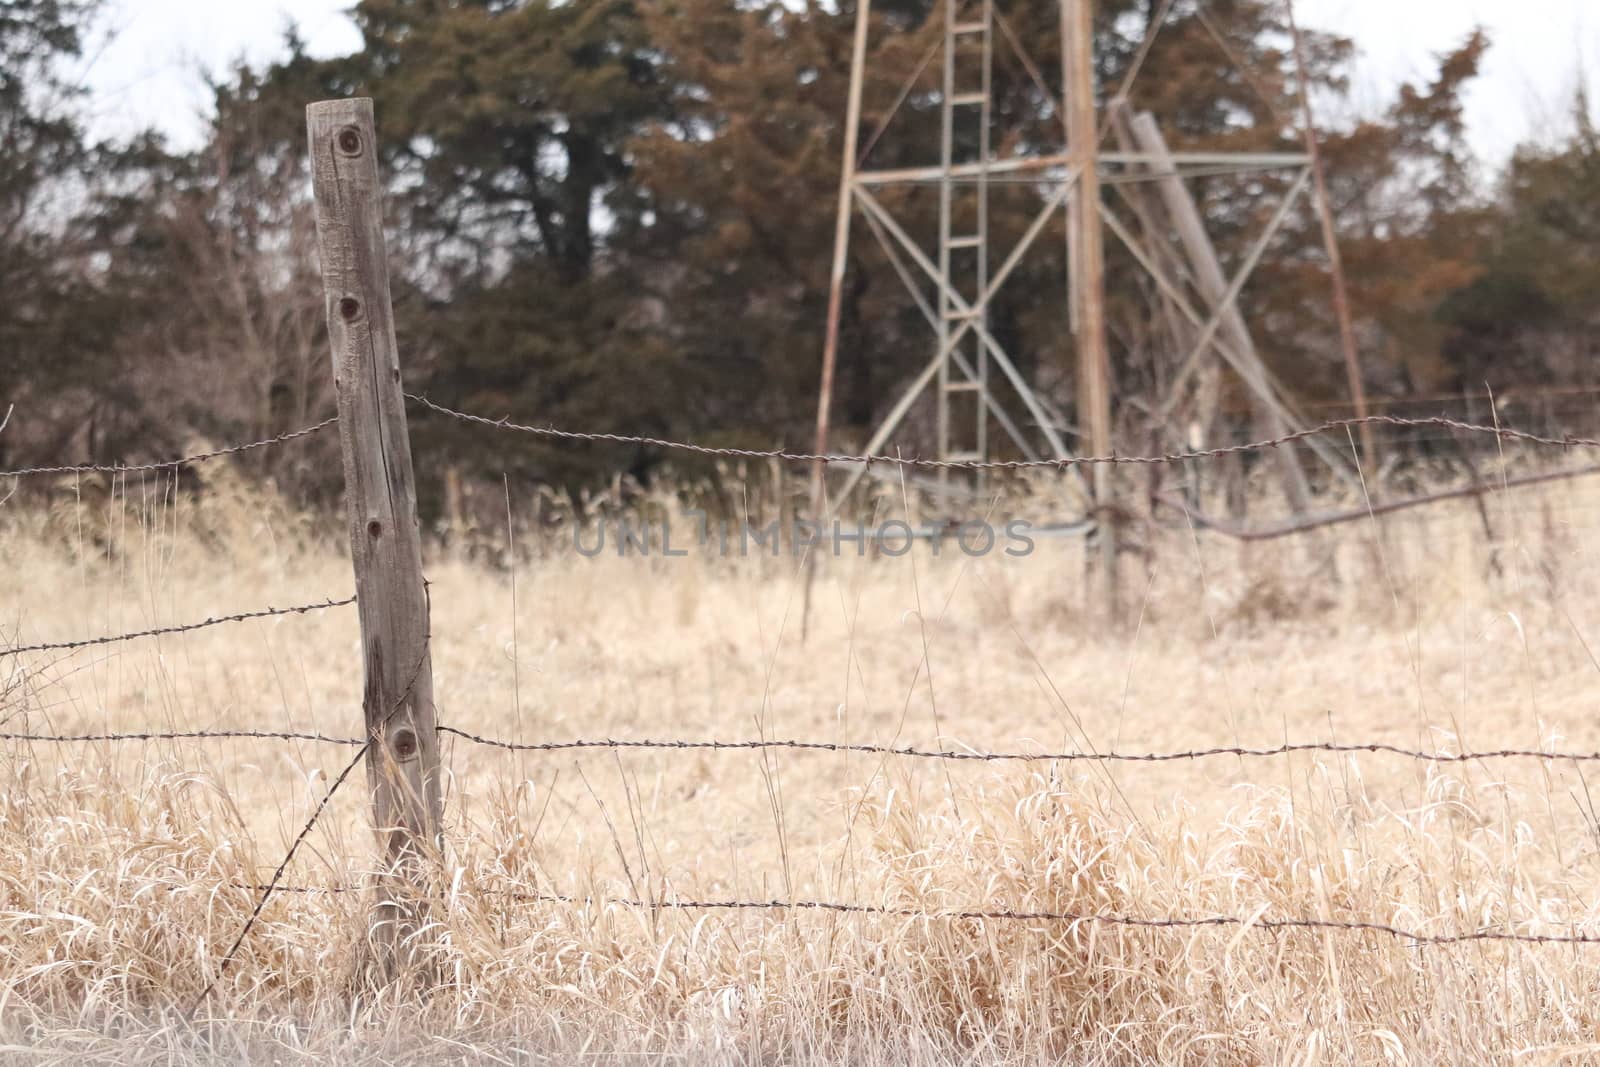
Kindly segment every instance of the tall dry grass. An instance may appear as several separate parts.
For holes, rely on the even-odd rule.
[[[306,743],[223,741],[72,745],[6,742],[0,781],[0,1056],[30,1062],[487,1062],[1344,1063],[1579,1062],[1596,1057],[1600,946],[1475,943],[1426,947],[1379,933],[956,919],[904,913],[993,908],[1134,917],[1320,918],[1377,922],[1431,935],[1483,930],[1600,935],[1600,831],[1584,764],[1524,759],[1430,766],[1387,755],[1218,758],[1167,764],[940,763],[837,753],[630,750],[513,754],[454,741],[447,746],[449,826],[436,917],[440,958],[427,990],[353,997],[365,910],[359,887],[374,853],[359,771],[306,840],[275,895],[225,975],[217,968],[273,870],[351,751]],[[1136,752],[1321,740],[1385,742],[1442,751],[1523,748],[1597,751],[1597,485],[1591,481],[1495,495],[1485,521],[1468,502],[1248,548],[1182,527],[1144,530],[1127,562],[1128,625],[1109,628],[1087,608],[1082,542],[1042,539],[1032,556],[841,558],[823,568],[804,645],[795,559],[584,558],[565,535],[516,534],[521,555],[473,560],[440,549],[428,560],[440,720],[503,738],[797,738],[991,750]],[[216,476],[198,500],[157,481],[0,512],[2,632],[10,643],[99,634],[347,594],[351,583],[335,530]],[[80,651],[0,659],[4,731],[55,732],[241,728],[359,732],[360,666],[352,608]],[[621,900],[850,900],[895,912],[642,910]],[[1004,514],[1050,514],[1042,490],[1005,501]],[[184,1013],[213,979],[217,987],[192,1019]]]

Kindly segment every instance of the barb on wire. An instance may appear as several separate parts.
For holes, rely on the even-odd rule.
[[[1414,418],[1386,415],[1331,419],[1316,426],[1263,440],[1213,448],[1137,456],[1082,456],[1057,459],[1021,460],[942,460],[882,454],[823,454],[708,446],[647,436],[572,431],[515,422],[506,417],[496,419],[451,408],[418,394],[406,393],[407,398],[430,410],[455,419],[492,428],[564,440],[636,445],[728,458],[773,459],[810,463],[883,465],[940,469],[985,470],[1014,470],[1044,468],[1063,470],[1082,465],[1114,464],[1135,465],[1167,464],[1199,459],[1216,458],[1275,448],[1327,433],[1370,424],[1398,427],[1438,427],[1493,436],[1500,439],[1565,448],[1600,446],[1600,439],[1570,436],[1554,438],[1503,427],[1478,425],[1441,416]]]
[[[49,642],[13,647],[0,647],[0,657],[43,651],[71,650],[150,637],[189,632],[214,626],[260,618],[297,614],[305,614],[356,603],[356,595],[338,600],[326,599],[319,602],[283,608],[272,607],[225,616],[209,617],[198,622],[173,625],[73,641]]]
[[[940,750],[870,744],[776,739],[722,740],[582,739],[546,742],[513,742],[475,734],[455,727],[440,725],[437,730],[480,745],[514,751],[562,751],[578,749],[747,750],[781,749],[971,762],[1178,762],[1221,757],[1246,758],[1269,758],[1306,753],[1347,754],[1388,754],[1423,762],[1455,764],[1494,759],[1527,758],[1553,761],[1600,762],[1600,752],[1550,752],[1532,749],[1501,749],[1457,753],[1431,752],[1384,743],[1300,742],[1260,748],[1229,746],[1166,752],[991,752],[967,750]]]
[[[588,906],[615,906],[650,910],[813,911],[938,921],[1056,922],[1074,924],[1094,924],[1147,929],[1182,929],[1232,927],[1265,932],[1304,931],[1383,934],[1419,947],[1455,945],[1476,942],[1504,942],[1538,944],[1600,944],[1600,933],[1534,934],[1505,930],[1481,930],[1444,934],[1425,933],[1375,921],[1325,919],[1305,917],[1271,918],[1245,918],[1228,915],[1147,917],[1088,912],[998,909],[931,909],[806,899],[788,900],[704,900],[601,898],[490,889],[484,895],[505,897],[520,903],[555,903]],[[359,892],[359,886],[276,886],[276,892],[308,895]],[[233,889],[260,890],[261,886],[231,882]]]
[[[309,426],[261,440],[228,446],[201,453],[172,459],[140,464],[91,464],[44,466],[0,471],[0,478],[11,478],[35,475],[99,473],[120,474],[146,472],[169,469],[224,456],[272,446],[317,433],[339,421],[336,414]]]

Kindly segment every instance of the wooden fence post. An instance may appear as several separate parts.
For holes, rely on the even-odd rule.
[[[369,746],[366,759],[373,810],[383,855],[370,943],[380,980],[389,980],[418,958],[417,931],[424,921],[428,858],[437,854],[442,817],[440,769],[431,673],[429,599],[422,571],[414,480],[387,269],[372,101],[363,98],[322,101],[307,106],[307,123],[318,236],[336,390],[352,560],[357,591],[364,673],[363,708]]]

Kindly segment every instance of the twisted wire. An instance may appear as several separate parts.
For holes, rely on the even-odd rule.
[[[189,632],[225,624],[261,618],[309,613],[356,603],[356,595],[338,600],[326,599],[322,601],[283,608],[272,607],[222,616],[209,617],[198,622],[173,625],[76,640],[40,643],[10,647],[0,647],[0,657],[19,655],[32,652],[73,650],[149,637]]]
[[[0,471],[0,478],[12,478],[35,475],[99,473],[122,474],[165,470],[224,456],[272,446],[317,433],[339,421],[337,414],[309,426],[261,440],[228,446],[178,458],[139,464],[88,464],[43,466]]]
[[[1504,440],[1564,448],[1600,446],[1600,439],[1567,435],[1558,439],[1504,427],[1479,425],[1441,416],[1415,418],[1378,414],[1359,417],[1331,419],[1313,427],[1262,440],[1213,448],[1133,456],[1109,455],[1030,460],[942,460],[866,453],[857,455],[711,446],[648,436],[574,431],[514,422],[507,417],[491,418],[451,408],[418,394],[406,393],[407,398],[427,409],[457,420],[497,429],[563,440],[644,446],[721,458],[772,459],[807,463],[884,465],[951,470],[982,470],[1069,469],[1077,466],[1108,464],[1139,465],[1165,464],[1224,457],[1276,448],[1316,436],[1363,425],[1380,425],[1405,428],[1433,427],[1492,436]]]
[[[1325,919],[1307,917],[1253,918],[1225,915],[1150,917],[1088,912],[992,908],[933,909],[809,899],[723,900],[599,898],[489,888],[484,894],[532,904],[550,903],[597,907],[621,907],[657,911],[812,911],[933,921],[984,921],[1089,924],[1160,930],[1229,927],[1265,932],[1322,931],[1351,934],[1374,933],[1409,942],[1415,947],[1435,947],[1477,942],[1500,942],[1534,944],[1600,944],[1600,933],[1537,934],[1488,929],[1451,933],[1426,933],[1376,921]],[[363,887],[343,885],[325,886],[278,885],[276,893],[303,895],[359,893]],[[230,883],[230,888],[258,892],[265,887],[248,883]]]
[[[1424,763],[1455,764],[1508,759],[1533,759],[1551,762],[1600,763],[1600,751],[1551,751],[1523,748],[1436,752],[1379,742],[1296,742],[1264,747],[1222,746],[1183,750],[1139,752],[1040,752],[925,749],[907,746],[786,739],[578,739],[542,742],[519,742],[482,735],[447,725],[437,725],[436,731],[477,745],[515,752],[557,752],[583,750],[747,751],[781,750],[968,762],[1015,762],[1166,763],[1218,758],[1265,759],[1301,754],[1357,755],[1368,754],[1389,755]],[[0,732],[0,741],[47,743],[144,742],[237,739],[274,740],[353,746],[365,744],[362,739],[307,731],[281,731],[250,729],[222,729],[216,730],[144,731],[62,734],[27,732]]]

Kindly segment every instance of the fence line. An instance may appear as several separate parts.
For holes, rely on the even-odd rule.
[[[338,419],[337,414],[310,426],[261,440],[228,446],[184,457],[141,464],[88,464],[34,467],[0,471],[0,478],[15,478],[34,475],[99,473],[122,474],[162,470],[275,445],[314,434],[336,423]]]
[[[512,421],[509,417],[491,418],[448,407],[420,394],[408,393],[404,396],[427,409],[461,421],[502,430],[564,440],[645,446],[715,457],[782,460],[809,463],[883,465],[953,470],[980,470],[1069,469],[1079,466],[1110,464],[1131,465],[1168,464],[1251,453],[1279,447],[1324,434],[1369,425],[1403,428],[1441,428],[1525,443],[1564,448],[1600,446],[1600,439],[1570,435],[1551,437],[1506,427],[1475,424],[1442,416],[1406,417],[1380,414],[1328,420],[1318,425],[1272,438],[1210,448],[1146,455],[1079,456],[1062,459],[1018,460],[942,460],[882,454],[823,454],[712,446],[649,436],[564,430]],[[317,433],[339,422],[336,414],[310,426],[263,439],[166,460],[137,464],[85,464],[31,467],[0,471],[0,479],[39,475],[99,473],[122,474],[164,470],[275,445]]]
[[[1265,747],[1221,746],[1200,749],[1144,752],[1037,752],[922,749],[912,746],[778,739],[727,740],[719,739],[579,739],[545,742],[518,742],[478,735],[449,725],[439,725],[436,732],[486,747],[515,752],[557,752],[587,750],[730,751],[763,751],[780,750],[963,762],[1084,763],[1149,763],[1190,762],[1213,758],[1264,759],[1303,754],[1355,755],[1364,754],[1387,755],[1424,763],[1455,764],[1508,759],[1532,759],[1550,762],[1600,763],[1600,752],[1568,752],[1518,748],[1456,752],[1433,752],[1380,742],[1294,742]],[[63,744],[245,739],[309,742],[341,746],[364,746],[366,740],[307,731],[277,731],[253,729],[116,732],[69,734],[0,732],[0,741]]]
[[[157,636],[195,631],[219,625],[267,617],[304,614],[356,603],[356,595],[338,600],[327,599],[319,602],[284,608],[271,607],[229,615],[213,617],[197,622],[167,626],[71,641],[47,642],[15,647],[0,647],[0,658],[41,651],[72,650]]]
[[[952,470],[979,470],[1068,469],[1083,465],[1155,465],[1224,457],[1266,450],[1331,432],[1368,425],[1400,427],[1439,427],[1526,443],[1560,447],[1600,447],[1600,439],[1572,436],[1553,438],[1505,427],[1480,425],[1440,416],[1415,418],[1383,415],[1328,420],[1316,426],[1264,440],[1212,448],[1148,455],[1079,456],[1060,459],[1020,460],[943,460],[875,454],[825,454],[710,446],[656,437],[574,431],[515,422],[506,417],[496,419],[455,409],[438,403],[425,396],[408,392],[404,396],[429,410],[465,422],[502,430],[571,441],[638,445],[724,458],[771,459],[810,463],[884,465]]]
[[[1089,912],[994,909],[931,909],[807,899],[783,900],[706,900],[599,898],[487,888],[482,895],[503,897],[520,903],[557,903],[599,907],[616,906],[647,910],[815,911],[924,920],[1087,923],[1146,929],[1189,929],[1213,927],[1235,927],[1266,932],[1309,931],[1381,934],[1413,943],[1413,947],[1435,947],[1477,942],[1505,942],[1539,944],[1600,944],[1600,934],[1531,934],[1500,930],[1480,930],[1451,934],[1429,934],[1374,921],[1306,918],[1246,918],[1228,915],[1147,917]],[[298,895],[363,893],[367,887],[343,885],[325,886],[278,885],[275,893]],[[233,881],[228,887],[257,893],[267,886]]]
[[[1437,765],[1517,758],[1558,762],[1600,762],[1600,753],[1565,753],[1521,748],[1438,754],[1384,743],[1305,742],[1258,748],[1227,746],[1171,752],[1043,753],[934,750],[876,744],[791,740],[655,740],[583,739],[543,742],[511,741],[439,724],[435,731],[478,745],[516,752],[557,752],[581,750],[744,751],[785,750],[976,762],[1179,762],[1223,757],[1260,759],[1303,753],[1392,755]],[[490,418],[451,408],[409,392],[406,398],[436,413],[468,423],[561,440],[638,445],[716,457],[967,470],[1071,469],[1081,465],[1113,464],[1136,465],[1167,464],[1260,452],[1323,434],[1369,425],[1409,428],[1431,427],[1562,449],[1600,446],[1600,440],[1571,436],[1555,438],[1498,426],[1483,426],[1441,416],[1414,418],[1386,415],[1332,419],[1314,427],[1264,440],[1212,448],[1141,456],[1091,456],[1054,460],[966,461],[867,454],[847,455],[716,447],[652,437],[561,430]],[[1378,922],[1297,917],[1277,919],[1222,916],[1150,918],[1112,914],[996,909],[931,910],[823,900],[609,900],[511,892],[504,895],[519,902],[615,905],[651,909],[787,912],[808,911],[922,920],[1087,923],[1146,929],[1234,928],[1271,932],[1301,930],[1386,935],[1419,947],[1493,941],[1538,944],[1600,944],[1600,934],[1529,934],[1497,930],[1432,935]],[[244,887],[261,894],[211,980],[189,1010],[191,1017],[225,973],[274,893],[312,893],[319,888],[281,885],[286,868],[381,730],[370,726],[368,738],[344,738],[311,731],[217,730],[84,734],[0,733],[0,740],[27,743],[145,742],[212,739],[282,740],[354,747],[357,751],[331,783],[295,838],[268,883]],[[51,642],[1,649],[0,656],[76,649],[202,629],[252,619],[314,612],[355,603],[354,596],[285,608],[267,608],[188,623],[73,641]],[[143,464],[85,464],[0,471],[0,477],[94,473],[124,474],[165,469],[275,445],[316,433],[339,421],[337,415],[296,431],[176,459]],[[403,694],[381,721],[387,722],[407,700],[425,662],[431,636],[424,635],[422,655]],[[325,887],[326,892],[355,892],[357,887]]]
[[[578,898],[564,895],[501,891],[499,895],[521,903],[557,903],[622,906],[652,910],[805,911],[939,921],[981,921],[1082,923],[1153,930],[1225,928],[1264,932],[1309,931],[1380,934],[1410,943],[1412,947],[1437,947],[1479,942],[1499,942],[1533,944],[1600,944],[1600,934],[1525,934],[1512,931],[1484,930],[1453,934],[1426,934],[1375,921],[1321,919],[1302,917],[1278,919],[1214,915],[1198,917],[1169,916],[1152,918],[1088,912],[996,909],[931,910],[823,900],[647,900]],[[367,750],[370,741],[348,742],[361,746],[329,786],[289,848],[267,884],[229,883],[236,888],[261,895],[223,959],[217,973],[187,1012],[191,1019],[227,969],[274,894],[360,893],[360,886],[311,887],[280,884],[290,861]],[[707,747],[708,743],[659,742],[650,744],[671,748]],[[730,748],[783,747],[789,743],[744,742]],[[474,740],[483,740],[450,728],[438,728]],[[1556,759],[1547,753],[1527,752],[1523,754]],[[1230,754],[1222,749],[1200,754]],[[1464,754],[1451,758],[1461,760],[1473,757]],[[931,757],[952,754],[920,753]],[[1072,758],[1108,758],[1076,755]]]

